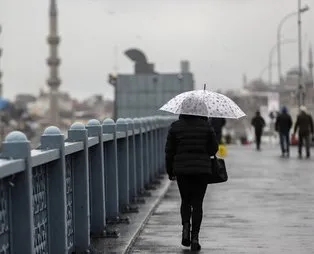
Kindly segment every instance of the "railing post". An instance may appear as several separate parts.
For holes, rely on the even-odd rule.
[[[90,148],[89,149],[90,188],[90,203],[91,217],[90,221],[91,225],[91,235],[97,237],[101,237],[106,236],[106,218],[105,195],[105,188],[104,165],[104,159],[103,138],[102,127],[99,121],[94,119],[88,121],[86,128],[88,133],[88,137],[98,137],[98,144]]]
[[[169,128],[169,122],[170,124],[169,118],[165,117],[163,120],[163,142],[162,140],[163,144],[163,153],[165,156],[165,148],[168,134]],[[164,166],[165,168],[165,164],[164,162]]]
[[[158,116],[156,119],[157,127],[157,172],[159,176],[159,178],[162,173],[161,171],[162,165],[162,160],[163,154],[161,150],[162,145],[161,142],[161,129],[162,131],[161,117]]]
[[[153,146],[154,158],[153,175],[153,183],[156,184],[160,184],[161,182],[157,179],[160,177],[159,172],[159,162],[158,145],[158,128],[157,117],[153,117],[152,119],[153,133],[153,141],[154,139]]]
[[[103,122],[103,134],[113,134],[113,140],[103,144],[104,148],[104,161],[105,169],[104,167],[105,180],[106,206],[106,214],[109,220],[116,220],[119,216],[119,197],[118,176],[117,153],[116,125],[112,119],[105,119]]]
[[[61,132],[59,128],[52,126],[46,128],[41,138],[41,144],[40,149],[42,150],[59,149],[60,158],[58,160],[51,162],[48,169],[49,171],[48,184],[49,188],[48,195],[49,223],[49,253],[68,253],[67,248],[67,242],[66,203],[65,160],[64,135]]]
[[[124,212],[128,209],[129,203],[129,168],[128,141],[128,126],[126,120],[124,119],[119,118],[117,121],[117,132],[121,132],[125,134],[127,136],[124,138],[120,138],[117,140],[118,146],[118,172],[119,178],[118,176],[119,182],[119,205],[122,212]]]
[[[144,118],[142,118],[143,134],[143,160],[144,170],[143,168],[144,174],[144,185],[146,190],[151,190],[150,181],[150,163],[151,159],[149,146],[150,142],[150,134],[149,136],[150,128],[148,122],[148,118],[146,117]]]
[[[68,138],[67,142],[83,142],[83,150],[77,153],[74,160],[73,159],[74,165],[74,201],[75,239],[75,253],[83,253],[89,250],[90,244],[90,213],[89,204],[90,206],[89,197],[89,172],[88,149],[88,140],[87,131],[85,127],[82,123],[73,123],[68,131]]]
[[[142,164],[141,173],[141,183],[140,196],[143,197],[150,197],[151,193],[147,190],[149,186],[149,174],[148,167],[149,169],[148,163],[149,165],[149,154],[147,148],[148,150],[148,136],[147,129],[146,118],[140,118],[137,120],[140,131],[140,148],[141,146],[140,154],[137,155],[141,158],[138,159],[141,160]]]
[[[30,143],[25,135],[21,132],[17,131],[13,131],[7,135],[2,145],[2,151],[1,158],[10,159],[21,159],[25,160],[25,170],[16,175],[12,180],[12,186],[10,190],[10,194],[11,205],[10,209],[11,231],[13,249],[11,253],[22,254],[34,254],[34,221],[33,214],[32,181],[32,171],[30,147]]]
[[[118,164],[117,137],[116,124],[113,120],[108,118],[103,121],[103,134],[108,134],[113,136],[112,141],[108,141],[103,143],[104,147],[105,179],[106,195],[106,207],[107,223],[110,224],[125,223],[129,223],[129,218],[120,216],[119,195],[119,183]]]
[[[161,159],[160,157],[161,162],[161,166],[160,170],[163,175],[165,172],[165,126],[166,126],[165,122],[165,118],[163,117],[161,117],[160,122],[161,127],[160,130],[160,142],[161,146],[160,151]]]
[[[142,127],[142,123],[140,119],[139,118],[135,118],[134,121],[134,128],[139,131],[139,133],[136,137],[135,139],[136,155],[136,165],[137,175],[136,173],[137,179],[137,193],[138,193],[142,194],[144,191],[144,182],[143,163],[143,140]]]
[[[127,117],[126,121],[128,125],[128,131],[132,133],[128,137],[129,146],[128,144],[129,158],[129,173],[130,199],[131,203],[136,203],[138,202],[137,181],[137,172],[136,168],[137,168],[136,158],[136,154],[135,137],[134,122],[132,119],[128,118]]]
[[[117,144],[118,142],[118,163],[119,185],[119,194],[120,208],[122,213],[127,213],[138,212],[138,208],[130,205],[130,182],[129,151],[129,145],[128,128],[128,124],[126,119],[121,118],[117,120],[117,131],[122,133],[127,137],[118,139]]]
[[[148,131],[148,148],[150,161],[149,162],[149,183],[148,188],[151,190],[156,190],[156,187],[154,186],[155,182],[155,167],[154,169],[155,164],[155,160],[154,143],[154,127],[152,117],[150,117],[147,119]]]

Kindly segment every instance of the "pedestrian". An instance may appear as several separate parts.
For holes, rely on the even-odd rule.
[[[211,156],[214,156],[218,150],[218,145],[214,131],[207,117],[180,114],[178,121],[174,122],[169,130],[167,140],[165,152],[166,152],[166,168],[170,180],[177,180],[177,182],[181,198],[181,206],[180,210],[181,216],[181,222],[183,227],[182,232],[182,240],[181,244],[184,246],[191,246],[191,251],[197,251],[201,249],[199,242],[199,235],[203,214],[202,206],[208,183],[208,176],[210,172],[211,162]],[[192,222],[192,231],[191,228],[191,220]]]
[[[215,132],[217,140],[217,141],[220,145],[222,142],[222,130],[226,123],[226,119],[224,118],[211,118],[210,121],[213,128]]]
[[[276,119],[275,125],[275,129],[278,133],[279,134],[282,157],[286,157],[285,156],[289,157],[290,155],[290,131],[292,127],[293,121],[292,123],[292,118],[287,109],[284,105],[281,110],[281,113],[279,113]]]
[[[310,152],[311,134],[313,138],[314,132],[313,123],[313,119],[311,115],[307,113],[307,109],[305,106],[301,106],[299,115],[297,117],[296,124],[295,122],[294,134],[294,136],[298,130],[298,150],[299,158],[302,158],[302,152],[303,144],[305,144],[306,154],[306,158],[310,158]]]
[[[251,122],[251,125],[254,127],[255,131],[255,136],[256,148],[259,152],[260,150],[261,143],[261,139],[263,132],[263,130],[266,124],[264,118],[261,116],[260,111],[257,111],[255,117],[254,116]]]

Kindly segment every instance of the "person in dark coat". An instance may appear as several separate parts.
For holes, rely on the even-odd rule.
[[[256,149],[259,150],[260,150],[261,141],[262,133],[263,135],[263,130],[266,124],[264,118],[261,116],[260,111],[257,111],[255,117],[254,116],[251,122],[251,125],[254,127],[255,131],[255,135]]]
[[[305,143],[306,153],[306,157],[310,159],[310,147],[311,137],[310,135],[314,136],[313,120],[310,114],[307,113],[307,110],[305,106],[301,106],[299,115],[297,117],[296,124],[295,122],[294,134],[294,136],[298,130],[298,148],[299,158],[302,158],[302,151],[303,143]]]
[[[277,116],[275,124],[275,129],[279,134],[281,149],[282,153],[282,157],[283,157],[286,155],[288,158],[290,154],[290,131],[292,127],[293,122],[292,121],[291,115],[289,114],[287,109],[286,107],[282,107],[281,113]]]
[[[207,117],[194,116],[190,115],[180,115],[179,120],[173,123],[168,133],[165,151],[166,155],[166,168],[170,180],[177,180],[177,182],[181,198],[181,221],[183,226],[182,235],[182,245],[187,246],[191,246],[191,251],[200,250],[199,238],[199,234],[203,213],[202,206],[208,182],[208,176],[211,170],[211,156],[214,156],[218,150],[218,145],[214,131],[209,122]],[[191,218],[192,220],[192,230],[190,233]]]
[[[217,141],[220,145],[222,142],[222,130],[226,123],[226,122],[225,118],[211,118],[210,121],[213,128],[215,132],[217,140]]]

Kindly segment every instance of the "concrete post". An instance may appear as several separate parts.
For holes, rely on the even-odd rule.
[[[135,137],[136,159],[136,165],[137,175],[136,173],[137,179],[137,193],[142,193],[144,190],[144,183],[143,164],[143,141],[142,122],[139,118],[135,118],[134,121],[134,128],[137,130],[139,130],[139,134]]]
[[[89,137],[97,137],[99,141],[97,145],[89,148],[89,153],[90,187],[90,199],[91,221],[91,234],[94,236],[101,237],[106,235],[106,218],[105,195],[104,167],[103,137],[102,127],[99,121],[94,118],[87,123],[86,127]]]
[[[13,131],[7,135],[2,145],[2,151],[1,158],[8,159],[21,159],[25,160],[25,170],[22,172],[16,175],[12,181],[11,196],[10,198],[11,202],[11,227],[10,229],[14,248],[12,253],[21,254],[31,254],[35,253],[34,244],[34,215],[32,191],[32,170],[30,148],[30,143],[25,135],[21,132],[17,131]]]
[[[137,197],[137,188],[136,190],[137,182],[137,177],[136,166],[137,168],[136,159],[136,152],[135,141],[134,124],[133,120],[127,117],[126,121],[128,125],[128,131],[132,134],[128,136],[128,140],[129,146],[128,145],[129,157],[129,178],[130,194],[130,198],[131,202],[135,201]]]
[[[73,123],[68,132],[68,142],[83,142],[83,150],[71,155],[74,169],[74,207],[75,215],[74,213],[75,227],[75,252],[80,253],[84,253],[89,249],[90,245],[90,212],[89,205],[90,207],[89,196],[89,181],[88,140],[87,131],[85,127],[82,123]]]
[[[61,132],[59,128],[52,126],[46,128],[41,138],[41,150],[59,149],[60,158],[50,163],[48,168],[49,172],[48,182],[49,190],[48,195],[49,219],[49,253],[68,253],[67,236],[67,207],[66,202],[65,161],[65,157],[64,136]]]
[[[128,129],[129,131],[127,120],[121,118],[117,120],[117,131],[122,133],[126,136],[117,140],[118,146],[118,163],[119,185],[119,196],[120,206],[121,212],[125,213],[138,212],[138,207],[131,206],[130,197],[130,168],[129,144]]]
[[[113,140],[111,141],[104,142],[104,151],[105,175],[106,197],[106,205],[107,223],[110,224],[125,223],[129,223],[129,217],[124,217],[120,215],[119,196],[119,185],[118,162],[117,140],[116,123],[111,119],[105,119],[103,122],[103,134],[108,134],[113,135]]]
[[[150,143],[149,130],[148,119],[146,118],[142,118],[143,124],[143,153],[144,175],[144,179],[145,189],[148,190],[150,189],[150,158],[149,141]]]

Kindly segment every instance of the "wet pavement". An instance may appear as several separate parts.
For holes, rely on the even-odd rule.
[[[279,147],[264,147],[263,151],[257,152],[251,147],[230,147],[226,160],[229,177],[228,183],[209,186],[204,202],[204,216],[200,236],[200,242],[202,246],[202,253],[223,253],[238,254],[243,253],[256,254],[310,254],[314,253],[314,159],[306,160],[298,160],[296,148],[292,149],[290,159],[279,158]],[[163,200],[156,209],[131,249],[130,253],[189,253],[189,249],[180,245],[181,229],[179,212],[180,200],[176,182],[173,182]]]
[[[103,238],[93,238],[91,242],[90,251],[91,254],[121,254],[126,253],[133,242],[141,231],[146,222],[150,217],[152,213],[162,199],[169,187],[169,182],[168,178],[166,174],[161,176],[160,184],[154,185],[155,189],[150,191],[151,196],[144,198],[145,202],[144,204],[137,204],[138,208],[138,212],[136,213],[121,214],[121,217],[129,219],[129,223],[123,223],[111,225],[107,225],[107,231],[113,233],[111,232],[116,232],[120,234],[118,238],[105,237]]]

